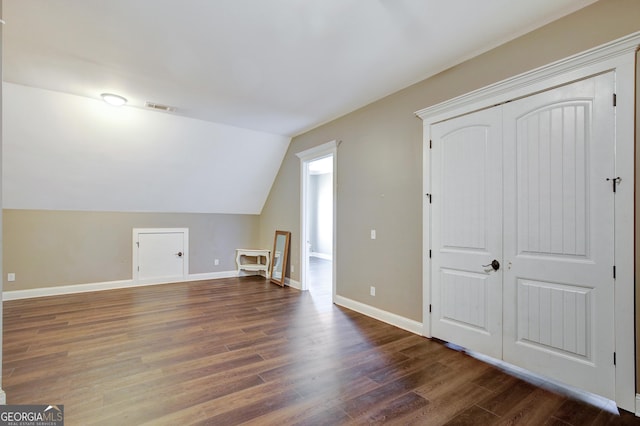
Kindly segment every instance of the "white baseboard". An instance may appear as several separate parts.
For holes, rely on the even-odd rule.
[[[422,336],[423,332],[423,326],[421,322],[415,321],[365,304],[342,296],[336,295],[334,299],[334,303],[373,318],[411,332]]]
[[[297,281],[290,278],[285,277],[285,285],[296,289],[301,290],[301,286],[300,282]]]
[[[635,403],[635,416],[640,417],[640,394],[636,394]]]
[[[135,287],[153,285],[168,284],[172,283],[236,277],[238,276],[238,272],[234,270],[232,271],[227,271],[207,273],[191,274],[184,278],[167,279],[159,280],[144,280],[136,282],[132,280],[121,280],[105,282],[92,283],[40,288],[8,291],[2,292],[3,300],[13,300],[79,293],[117,289]]]

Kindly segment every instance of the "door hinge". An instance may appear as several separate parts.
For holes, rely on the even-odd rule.
[[[613,355],[613,363],[615,367],[616,364],[616,352],[614,352]]]
[[[137,270],[139,273],[140,268],[138,265]]]
[[[429,313],[433,312],[432,311],[432,306],[433,305],[429,304]]]
[[[136,242],[137,247],[139,248],[140,244],[139,242],[140,241]]]
[[[432,195],[429,193],[425,194],[425,196],[427,196],[429,200],[429,204],[433,203],[432,202]]]
[[[617,266],[613,265],[613,278],[616,279],[616,267]]]
[[[432,251],[430,248],[429,253],[429,258],[432,258]]]
[[[618,185],[621,181],[621,179],[620,177],[616,177],[614,178],[606,178],[606,181],[611,181],[612,183],[612,189],[615,194]]]
[[[429,149],[432,149],[432,140],[430,140],[429,143]]]
[[[617,96],[614,92],[613,97],[613,106],[616,107],[617,105]]]

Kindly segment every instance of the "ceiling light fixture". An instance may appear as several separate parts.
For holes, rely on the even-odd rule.
[[[106,103],[113,106],[122,106],[126,104],[127,103],[127,99],[121,96],[114,94],[108,93],[104,93],[100,95]]]

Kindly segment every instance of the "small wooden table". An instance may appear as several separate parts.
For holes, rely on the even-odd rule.
[[[257,272],[258,271],[265,271],[267,279],[270,279],[270,256],[271,250],[265,249],[236,249],[236,261],[238,272],[241,270]]]

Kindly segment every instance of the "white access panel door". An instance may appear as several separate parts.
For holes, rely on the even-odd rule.
[[[432,257],[431,283],[432,299],[432,335],[436,337],[497,358],[502,357],[502,269],[495,270],[489,265],[495,260],[502,264],[502,136],[500,108],[492,108],[433,125],[431,129],[432,147],[431,183],[432,209],[431,237]]]
[[[504,325],[503,360],[530,370],[615,400],[614,341],[614,202],[613,183],[610,179],[615,178],[614,139],[613,73],[608,73],[505,104],[503,110],[505,160],[504,165],[505,208],[504,213]]]
[[[188,263],[186,249],[188,245],[188,229],[134,229],[134,276],[139,281],[152,281],[165,282],[173,280],[183,279],[188,273]]]

